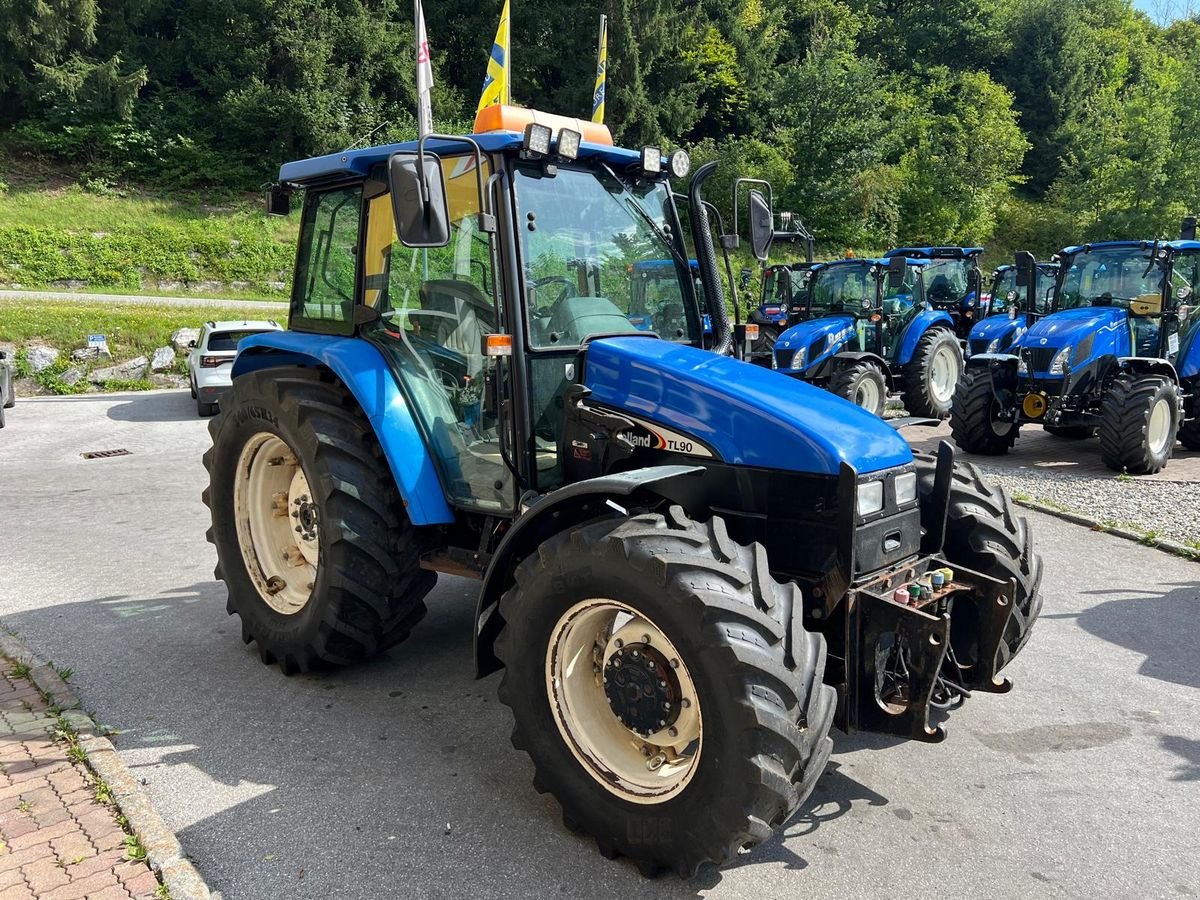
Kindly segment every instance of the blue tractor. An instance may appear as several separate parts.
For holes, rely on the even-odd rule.
[[[702,188],[715,166],[703,166],[690,181],[691,233],[713,332],[706,336],[670,179],[688,174],[687,155],[617,149],[603,126],[509,107],[490,107],[469,136],[430,135],[417,142],[354,150],[283,164],[268,207],[282,213],[296,189],[304,192],[289,328],[242,342],[205,460],[217,569],[245,642],[287,674],[352,664],[386,651],[413,633],[439,575],[478,582],[473,651],[480,678],[503,669],[498,694],[514,716],[513,744],[533,758],[535,788],[557,798],[568,826],[592,836],[606,856],[629,855],[645,873],[727,863],[780,828],[809,794],[830,756],[830,725],[936,743],[946,736],[938,718],[973,691],[1004,692],[1012,685],[999,673],[1025,643],[1039,611],[1040,563],[1027,526],[1002,491],[954,460],[951,447],[916,457],[896,430],[843,400],[729,356],[734,339]],[[682,329],[641,330],[631,318],[633,270],[672,259],[671,301],[682,307]],[[765,259],[771,216],[761,199],[750,220],[754,246]]]
[[[990,292],[984,294],[980,309],[988,314],[973,326],[968,337],[964,352],[967,357],[973,354],[1003,352],[1033,323],[1036,317],[1048,312],[1058,267],[1057,262],[1037,262],[1038,285],[1036,297],[1032,305],[1027,302],[1027,285],[1020,282],[1017,276],[1017,265],[1000,265],[993,272]]]
[[[1194,299],[1200,280],[1200,242],[1188,239],[1171,242],[1124,240],[1072,246],[1061,251],[1050,314],[1039,318],[1003,353],[973,353],[954,399],[951,427],[956,444],[970,453],[1002,454],[1012,447],[1023,424],[1039,424],[1050,433],[1072,440],[1098,435],[1101,457],[1108,468],[1132,474],[1151,474],[1162,469],[1171,457],[1177,436],[1190,448],[1200,449],[1200,421],[1196,398],[1200,383],[1200,344],[1196,340],[1198,317]],[[1030,254],[1022,254],[1022,280],[1036,297],[1038,272]]]
[[[791,325],[800,321],[807,307],[807,295],[810,278],[815,267],[811,261],[800,263],[784,263],[767,266],[763,274],[760,304],[749,313],[748,321],[759,325],[760,342],[755,349],[761,349],[769,354],[773,349],[778,336]]]
[[[880,416],[889,393],[898,390],[910,415],[939,419],[946,417],[962,365],[962,356],[951,316],[944,310],[931,309],[924,299],[924,272],[930,264],[927,260],[893,256],[887,259],[846,259],[814,265],[808,293],[806,319],[781,334],[775,345],[774,368],[784,373],[825,388]]]
[[[897,256],[930,261],[925,273],[925,299],[930,308],[946,312],[953,321],[955,335],[965,341],[974,324],[988,314],[983,305],[982,279],[979,263],[985,248],[977,247],[927,247],[898,247],[884,254],[885,259]]]

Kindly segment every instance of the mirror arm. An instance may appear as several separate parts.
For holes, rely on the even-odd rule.
[[[426,141],[431,139],[451,143],[467,144],[472,150],[475,160],[475,170],[477,185],[477,190],[480,200],[479,226],[481,231],[491,234],[496,231],[495,217],[491,210],[483,179],[483,153],[477,141],[470,137],[430,133],[419,138],[418,143],[419,169],[423,203],[429,203],[429,193],[424,166]]]

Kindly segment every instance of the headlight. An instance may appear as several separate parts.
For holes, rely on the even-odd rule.
[[[1010,306],[1008,310],[1008,316],[1011,320],[1015,320],[1017,316],[1017,310],[1015,306]]]
[[[1061,375],[1066,374],[1068,362],[1072,348],[1071,345],[1066,345],[1056,353],[1051,362],[1048,370],[1049,374],[1056,375]]]
[[[987,346],[986,352],[991,353],[998,352],[1000,343],[999,338],[992,340]]]
[[[806,365],[807,347],[804,347],[796,352],[793,358],[793,368],[802,368]]]
[[[880,511],[884,504],[884,484],[881,479],[859,483],[857,487],[857,511],[859,515],[868,515]]]
[[[916,500],[917,494],[917,477],[915,472],[907,472],[899,475],[894,479],[896,498],[897,504],[901,506]]]
[[[1027,361],[1024,355],[1019,356],[1017,371],[1018,371],[1018,374],[1027,375],[1029,371]]]
[[[679,149],[671,153],[669,159],[669,165],[673,176],[678,179],[684,178],[690,170],[690,157],[686,151]]]

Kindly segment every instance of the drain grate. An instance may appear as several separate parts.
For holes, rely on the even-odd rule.
[[[130,451],[123,448],[117,449],[93,451],[88,451],[81,454],[83,459],[100,459],[130,455]]]

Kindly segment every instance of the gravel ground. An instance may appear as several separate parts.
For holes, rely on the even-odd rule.
[[[1026,497],[1106,523],[1124,526],[1200,547],[1200,521],[1196,512],[1200,507],[1200,482],[1152,481],[1135,478],[1122,479],[1118,476],[1098,478],[1031,469],[1015,472],[1010,468],[981,461],[978,456],[969,460],[1001,484],[1015,497]]]

